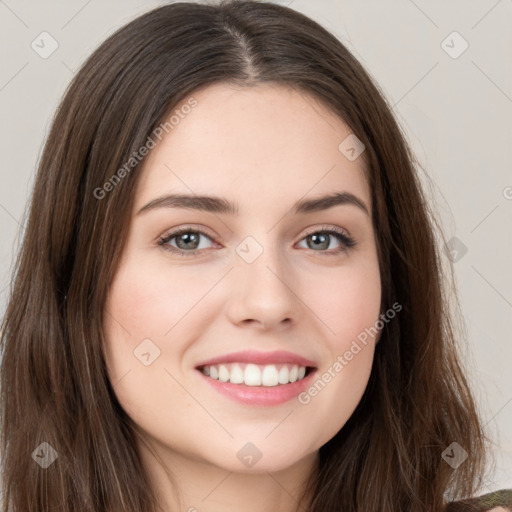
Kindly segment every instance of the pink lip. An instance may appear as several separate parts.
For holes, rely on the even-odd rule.
[[[313,370],[301,380],[296,382],[283,385],[271,386],[248,386],[244,384],[233,384],[229,382],[221,382],[205,375],[199,370],[197,370],[202,378],[215,390],[222,394],[239,403],[257,406],[276,406],[287,402],[295,398],[302,392],[310,386],[317,372]]]
[[[306,367],[315,367],[315,363],[307,359],[290,352],[278,350],[271,352],[260,352],[249,350],[227,354],[204,361],[197,365],[196,368],[208,365],[237,362],[259,364],[282,364],[286,363],[295,364]]]

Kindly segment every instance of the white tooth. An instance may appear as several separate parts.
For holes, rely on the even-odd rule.
[[[218,371],[216,366],[210,366],[210,377],[214,379],[218,379]]]
[[[226,366],[224,365],[220,365],[219,367],[218,378],[219,376],[219,381],[223,382],[227,382],[228,381],[230,377],[230,373]]]
[[[244,383],[249,386],[257,386],[261,385],[261,372],[258,366],[254,364],[248,364],[245,369],[244,376]]]
[[[283,365],[280,370],[279,373],[278,382],[281,384],[288,384],[289,382],[289,371],[287,365]]]
[[[278,383],[278,377],[279,377],[277,369],[275,365],[269,365],[264,367],[262,374],[261,379],[263,386],[276,386]]]
[[[222,382],[230,382],[234,384],[245,384],[249,386],[275,386],[279,384],[286,384],[295,382],[304,378],[306,372],[306,368],[301,366],[295,365],[290,366],[285,364],[278,370],[276,365],[271,365],[259,366],[255,364],[250,364],[246,365],[245,370],[237,363],[233,363],[229,368],[226,364],[206,366],[202,367],[202,373]]]
[[[239,364],[236,363],[232,365],[230,375],[230,382],[236,384],[238,384],[243,383],[244,379],[244,372],[241,368]]]

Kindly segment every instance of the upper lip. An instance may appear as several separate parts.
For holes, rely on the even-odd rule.
[[[206,360],[197,365],[197,368],[209,365],[237,362],[259,364],[271,364],[288,363],[306,367],[315,367],[314,362],[291,352],[279,350],[268,352],[261,352],[250,350],[246,350],[227,354]]]

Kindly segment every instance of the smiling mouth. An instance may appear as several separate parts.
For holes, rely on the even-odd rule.
[[[236,363],[231,363],[204,365],[196,368],[208,377],[217,381],[248,386],[262,387],[281,386],[300,381],[310,374],[316,368],[294,364],[268,364],[264,365],[249,363]]]

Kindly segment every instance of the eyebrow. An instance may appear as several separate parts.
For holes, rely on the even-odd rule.
[[[171,194],[156,198],[148,203],[139,210],[137,215],[159,208],[177,208],[190,209],[222,214],[231,215],[239,215],[238,205],[227,200],[216,196],[176,194]],[[352,205],[357,207],[369,216],[369,211],[365,203],[359,198],[353,194],[348,192],[337,192],[332,194],[323,196],[318,198],[300,200],[295,203],[292,208],[294,214],[307,213],[315,212],[329,209],[341,205]]]

